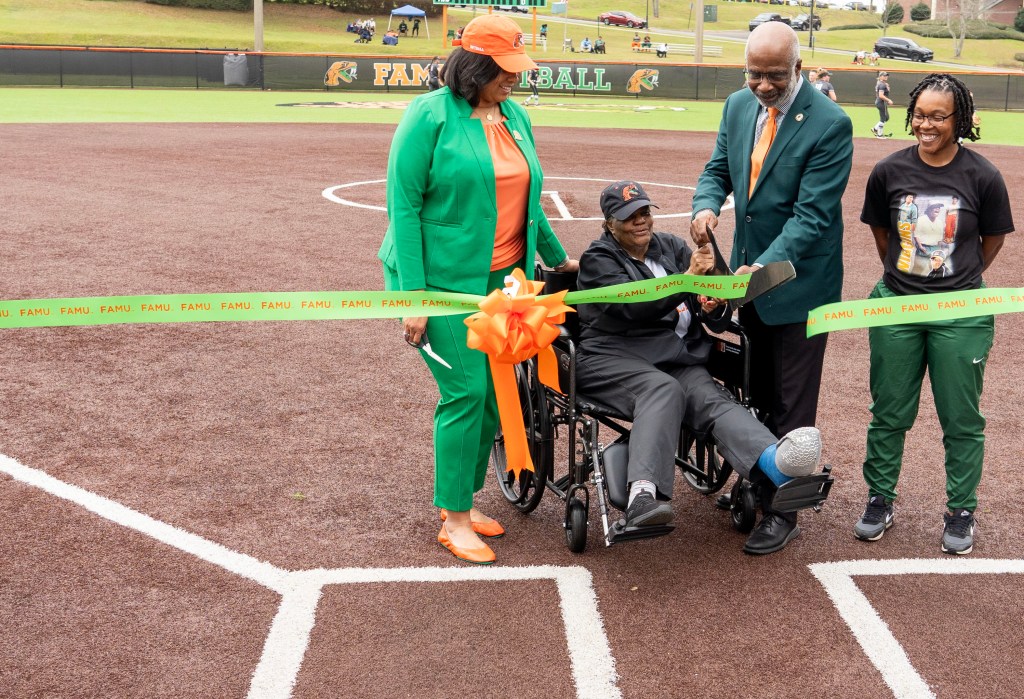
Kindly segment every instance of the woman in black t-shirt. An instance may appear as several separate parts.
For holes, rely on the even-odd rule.
[[[1014,230],[1006,186],[998,170],[987,159],[960,145],[961,140],[978,140],[977,127],[972,124],[973,100],[963,83],[948,74],[930,74],[912,92],[905,122],[918,144],[889,156],[877,164],[869,177],[861,220],[870,226],[885,271],[870,297],[874,298],[978,289],[982,287],[982,273],[996,258],[1006,234]],[[916,419],[922,380],[927,367],[945,446],[947,505],[941,548],[945,553],[964,554],[972,551],[977,490],[982,471],[985,420],[979,409],[984,369],[994,336],[994,318],[990,316],[873,327],[869,329],[871,413],[863,471],[869,498],[867,509],[853,530],[857,539],[878,541],[893,521],[893,508],[906,434]]]

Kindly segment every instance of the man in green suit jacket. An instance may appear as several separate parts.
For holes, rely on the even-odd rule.
[[[713,154],[698,181],[694,199],[691,235],[698,246],[707,242],[707,228],[716,229],[721,209],[729,194],[734,196],[736,220],[731,263],[737,273],[745,273],[771,262],[790,260],[795,266],[797,278],[741,309],[740,318],[752,342],[751,395],[756,407],[768,416],[767,426],[777,435],[814,424],[827,335],[805,338],[808,310],[840,299],[843,278],[842,255],[843,224],[841,203],[852,165],[852,122],[841,108],[801,78],[798,37],[790,27],[774,21],[757,27],[749,37],[746,52],[747,87],[727,98]],[[746,543],[745,551],[756,555],[779,550],[799,534],[795,515],[771,511],[771,493],[761,492],[765,516]],[[754,146],[768,147],[762,163]],[[751,178],[758,164],[761,172]]]

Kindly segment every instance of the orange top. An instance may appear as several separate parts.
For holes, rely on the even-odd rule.
[[[530,183],[530,173],[526,160],[508,129],[501,123],[484,123],[483,125],[491,153],[494,168],[497,209],[497,220],[494,251],[491,266],[491,271],[505,268],[521,259],[525,251],[525,226]]]

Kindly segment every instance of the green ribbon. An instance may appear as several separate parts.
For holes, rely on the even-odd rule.
[[[834,303],[815,308],[808,313],[807,337],[833,331],[889,325],[921,323],[1024,311],[1024,288],[984,288],[975,290],[929,294],[900,296]]]
[[[476,312],[484,296],[440,292],[334,291],[330,292],[288,292],[189,294],[68,298],[0,301],[0,329],[150,323],[276,321],[388,318],[466,314]],[[693,292],[721,298],[739,298],[744,295],[749,276],[711,277],[692,275],[672,275],[667,277],[566,294],[565,303],[628,303],[655,300],[683,292]]]

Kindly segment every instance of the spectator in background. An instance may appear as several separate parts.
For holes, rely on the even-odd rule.
[[[593,50],[595,54],[606,54],[606,44],[602,37],[598,36],[595,42]]]
[[[581,52],[591,52],[593,47],[589,37],[585,37],[583,41],[581,42],[580,47]]]
[[[406,36],[408,29],[408,25],[404,19],[400,23],[398,27],[398,31],[400,36]]]
[[[435,55],[427,69],[427,77],[426,84],[429,92],[441,88],[440,75],[439,57]]]
[[[523,103],[526,107],[531,104],[539,105],[539,94],[538,89],[539,75],[539,71],[536,67],[527,72],[527,81],[531,90],[531,95],[527,97]]]
[[[651,51],[652,43],[649,35],[644,35],[641,45],[641,50],[646,51]]]
[[[548,27],[547,23],[543,23],[540,27],[539,34],[542,39],[546,40],[548,32]]]
[[[818,70],[811,69],[808,73],[808,82],[812,85],[816,85],[818,78]]]
[[[639,51],[641,48],[641,38],[638,32],[635,32],[633,37],[631,41],[631,49],[634,51]]]
[[[814,87],[831,99],[833,102],[837,102],[836,92],[831,82],[831,74],[826,68],[819,68],[817,72],[818,76],[818,80],[813,83]]]
[[[879,113],[879,121],[871,130],[877,138],[885,138],[884,129],[884,125],[889,119],[889,112],[888,107],[894,103],[889,97],[890,91],[888,83],[888,73],[884,71],[879,73],[875,88],[876,97],[875,101],[875,105]]]
[[[656,53],[657,57],[662,58],[667,57],[668,51],[668,47],[667,43],[661,42],[656,47]]]
[[[412,34],[411,35],[415,37],[418,37],[420,26],[420,18],[413,18]]]
[[[872,51],[869,57],[869,64],[872,66],[878,66],[878,62],[880,57],[876,51]]]

